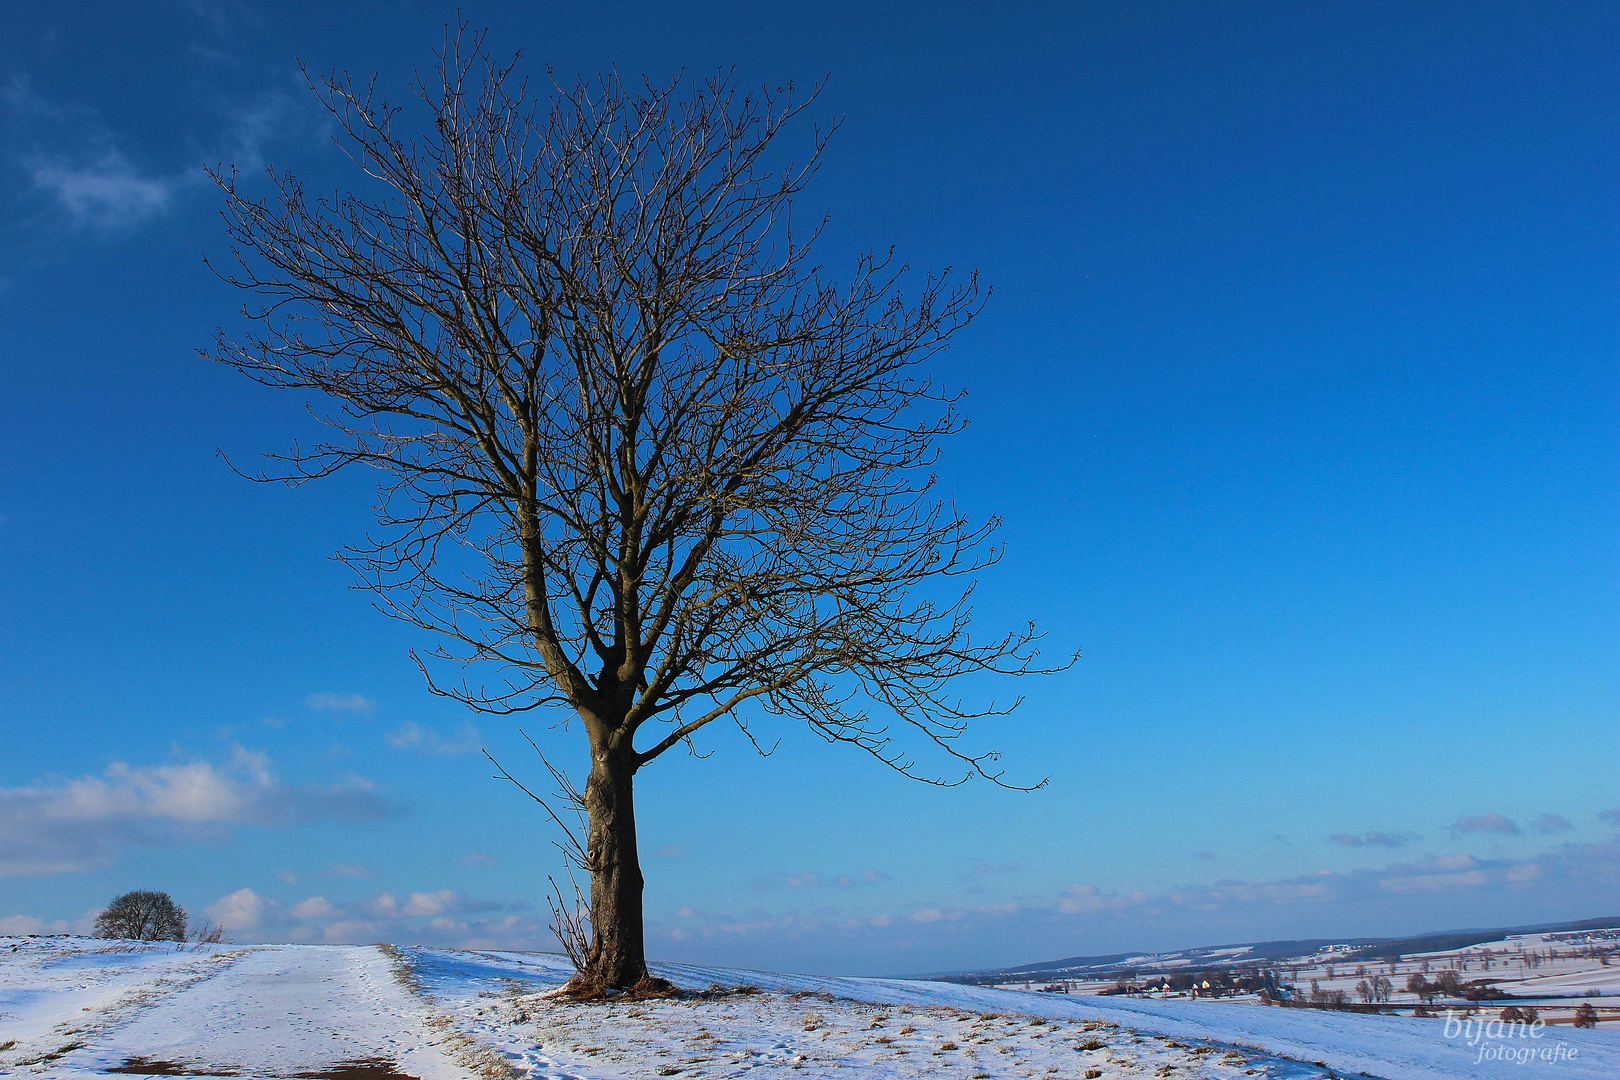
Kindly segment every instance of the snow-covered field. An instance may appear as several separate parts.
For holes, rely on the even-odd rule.
[[[1302,993],[1314,988],[1325,993],[1341,993],[1348,1002],[1364,1002],[1368,983],[1379,976],[1390,982],[1391,992],[1381,1005],[1386,1011],[1408,1012],[1423,1004],[1462,1009],[1477,1007],[1484,1016],[1496,1015],[1506,1004],[1535,1007],[1541,1019],[1552,1025],[1569,1025],[1578,1006],[1590,1004],[1604,1022],[1620,1024],[1620,929],[1595,929],[1586,931],[1515,934],[1457,949],[1404,953],[1397,958],[1356,960],[1343,945],[1260,963],[1242,956],[1244,947],[1232,949],[1251,970],[1266,968]],[[1131,982],[1144,987],[1140,995],[1159,1000],[1188,999],[1187,990],[1156,991],[1150,987],[1173,974],[1220,970],[1223,966],[1221,952],[1209,949],[1194,957],[1133,957],[1118,962],[1118,968],[1138,970]],[[1427,1000],[1405,989],[1413,975],[1430,982],[1449,970],[1463,983],[1484,983],[1509,995],[1509,999],[1470,1001],[1465,996],[1440,993]],[[1001,984],[1004,989],[1030,988],[1052,983],[1078,994],[1112,994],[1116,988],[1116,978],[1065,978],[1031,972]],[[1249,992],[1225,1000],[1256,1002],[1259,995]]]
[[[432,949],[341,946],[212,946],[183,950],[67,938],[0,938],[0,1074],[72,1078],[127,1074],[366,1080],[406,1077],[630,1078],[635,1077],[910,1077],[1011,1078],[1076,1077],[1299,1078],[1364,1074],[1394,1080],[1449,1080],[1499,1074],[1604,1080],[1620,1077],[1620,1031],[1549,1028],[1536,1040],[1447,1039],[1442,1021],[1207,1002],[1078,997],[902,980],[838,979],[665,965],[656,970],[685,989],[718,991],[677,1000],[567,1004],[546,994],[568,975],[563,963],[549,954],[456,952]],[[1502,1045],[1550,1053],[1510,1062],[1480,1058],[1480,1049]]]

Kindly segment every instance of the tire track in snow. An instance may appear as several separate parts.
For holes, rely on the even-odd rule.
[[[134,1021],[144,1012],[183,992],[215,978],[254,950],[249,948],[210,953],[184,965],[178,971],[170,970],[152,981],[131,987],[110,1003],[92,1010],[90,1017],[62,1021],[52,1029],[46,1039],[57,1044],[47,1049],[31,1051],[21,1046],[22,1056],[13,1064],[18,1067],[36,1067],[57,1061],[82,1048],[90,1042]],[[40,967],[63,962],[68,957],[45,957]]]
[[[394,978],[388,958],[375,946],[262,946],[247,950],[226,976],[178,989],[128,1022],[57,1060],[52,1067],[52,1077],[79,1078],[100,1077],[135,1060],[172,1063],[193,1074],[274,1077],[329,1073],[359,1063],[427,1080],[466,1080],[468,1075],[439,1043],[421,1007]]]

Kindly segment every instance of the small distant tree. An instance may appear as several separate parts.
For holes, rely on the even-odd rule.
[[[1408,980],[1406,984],[1406,991],[1417,996],[1426,1004],[1433,1004],[1434,1000],[1443,990],[1444,979],[1433,982],[1429,981],[1420,974],[1414,973]]]
[[[1374,992],[1372,987],[1367,980],[1363,979],[1356,985],[1356,991],[1358,995],[1363,1003],[1371,1003],[1374,999]]]
[[[1584,1002],[1574,1011],[1573,1025],[1578,1028],[1595,1028],[1597,1024],[1597,1014],[1595,1008],[1588,1002]]]
[[[166,892],[139,890],[117,896],[95,919],[95,935],[100,938],[151,941],[169,940],[182,941],[186,940],[187,914]]]

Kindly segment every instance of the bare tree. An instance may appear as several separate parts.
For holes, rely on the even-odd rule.
[[[95,918],[96,937],[148,941],[186,941],[187,915],[166,892],[138,890],[119,895]]]
[[[790,203],[814,172],[830,130],[817,129],[803,164],[784,163],[774,140],[810,101],[788,88],[744,95],[729,76],[628,87],[615,75],[538,95],[466,33],[450,34],[435,75],[412,86],[432,126],[408,133],[399,107],[343,74],[309,78],[367,188],[316,199],[291,174],[270,170],[264,195],[230,169],[217,171],[237,263],[227,279],[262,298],[239,336],[221,332],[210,355],[266,385],[323,395],[327,441],[293,448],[257,479],[300,483],[356,464],[379,469],[378,535],[341,553],[387,612],[441,637],[418,661],[433,690],[492,713],[558,705],[582,724],[592,763],[584,788],[592,938],[581,981],[621,988],[645,979],[642,896],[632,796],[636,771],[721,719],[748,733],[761,714],[796,719],[827,740],[853,744],[913,778],[952,784],[976,775],[1004,784],[995,753],[964,750],[957,741],[968,720],[1008,709],[963,705],[951,685],[961,675],[1035,671],[1032,627],[985,642],[968,639],[970,576],[1000,555],[985,543],[996,522],[975,524],[931,494],[937,439],[960,428],[955,395],[937,389],[920,370],[980,308],[978,284],[942,273],[913,281],[888,255],[860,257],[846,282],[829,281],[808,254],[820,229],[794,231]],[[903,729],[956,761],[951,775],[924,770],[894,736]],[[498,684],[443,679],[433,661],[490,663]]]

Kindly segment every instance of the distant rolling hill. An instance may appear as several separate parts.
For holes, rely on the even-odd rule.
[[[1620,926],[1620,915],[1571,922],[1445,931],[1400,938],[1332,938],[1267,941],[1208,946],[1156,953],[1120,953],[1091,956],[1077,956],[994,969],[938,975],[933,977],[952,981],[988,983],[1029,979],[1099,979],[1127,972],[1145,973],[1159,971],[1264,965],[1312,955],[1333,947],[1343,951],[1346,959],[1374,959],[1459,949],[1517,934],[1558,933]]]

